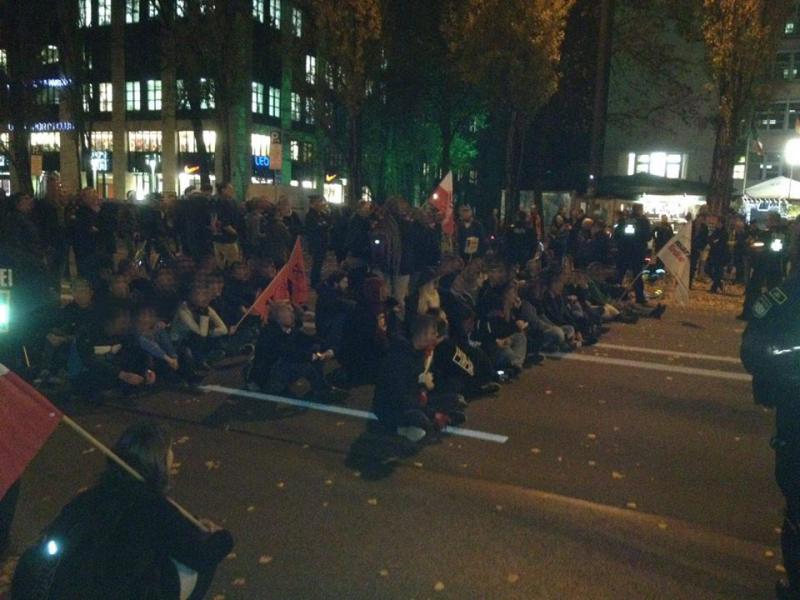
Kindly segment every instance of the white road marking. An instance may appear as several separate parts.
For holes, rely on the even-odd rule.
[[[577,353],[567,354],[556,353],[545,355],[555,358],[635,368],[699,376],[713,378],[750,382],[752,378],[750,374],[707,369],[695,368],[630,360],[601,357]]]
[[[333,405],[322,404],[308,401],[289,398],[245,390],[215,385],[199,386],[202,391],[223,393],[231,395],[303,408],[307,409],[353,417],[365,420],[377,420],[375,413]],[[445,431],[449,434],[502,444],[508,441],[508,436],[454,427],[448,427]]]
[[[730,363],[733,364],[740,364],[740,359],[736,357],[701,354],[676,351],[672,351],[649,348],[628,346],[603,343],[597,343],[594,347],[604,348],[609,349],[659,355],[692,358],[700,360]]]

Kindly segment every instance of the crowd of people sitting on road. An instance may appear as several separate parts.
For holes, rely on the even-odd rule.
[[[621,283],[627,269],[635,278],[641,267],[624,260],[604,271],[626,242],[604,223],[578,211],[557,213],[547,234],[536,209],[522,210],[508,227],[500,227],[493,216],[481,223],[470,206],[460,206],[450,251],[443,253],[442,218],[432,206],[414,207],[402,197],[389,197],[381,206],[364,201],[350,214],[331,214],[322,196],[311,196],[307,213],[301,219],[287,198],[254,198],[241,205],[235,201],[231,184],[189,189],[174,204],[156,195],[139,206],[101,200],[93,188],[84,189],[77,200],[66,200],[52,184],[42,201],[16,194],[5,201],[4,248],[38,269],[59,295],[71,264],[75,275],[64,292],[69,301],[42,311],[25,333],[23,354],[39,386],[66,387],[76,396],[96,403],[113,393],[126,397],[165,385],[187,387],[200,383],[227,356],[249,357],[243,373],[247,387],[271,394],[308,395],[321,402],[342,402],[355,385],[374,384],[374,410],[383,424],[413,440],[420,440],[464,419],[464,410],[471,398],[496,393],[502,385],[543,360],[543,353],[563,353],[597,342],[610,320],[632,323],[642,317],[660,317],[665,307],[649,305],[637,287],[635,303]],[[285,263],[299,236],[310,259],[310,280],[317,292],[314,306],[273,303],[267,323],[247,311]]]

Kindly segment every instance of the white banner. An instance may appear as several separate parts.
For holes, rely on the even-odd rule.
[[[679,305],[687,305],[689,292],[691,263],[690,259],[691,251],[691,234],[692,226],[690,222],[681,226],[678,232],[662,249],[657,256],[663,263],[667,271],[675,277],[677,283],[676,292],[676,299]]]

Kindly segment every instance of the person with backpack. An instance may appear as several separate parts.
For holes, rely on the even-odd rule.
[[[776,433],[770,443],[775,452],[775,477],[786,503],[785,517],[781,532],[781,543],[788,584],[779,583],[776,590],[779,598],[793,599],[800,598],[800,375],[798,375],[797,362],[800,351],[800,321],[797,317],[800,306],[800,275],[795,272],[780,285],[771,288],[753,303],[751,317],[743,335],[741,350],[741,360],[746,370],[753,375],[752,384],[755,404],[776,410]]]
[[[27,550],[17,566],[12,585],[11,600],[112,599],[124,600],[177,599],[199,600],[208,591],[218,565],[232,550],[234,542],[231,534],[209,521],[200,521],[206,530],[201,529],[187,519],[166,495],[173,458],[171,440],[164,430],[152,423],[139,423],[128,428],[114,445],[114,452],[143,477],[141,482],[111,460],[95,486],[81,493],[64,507],[59,515],[45,530],[39,543]]]

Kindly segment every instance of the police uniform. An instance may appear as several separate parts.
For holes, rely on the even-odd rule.
[[[785,597],[800,598],[800,368],[800,276],[793,274],[781,285],[773,287],[752,303],[752,316],[743,337],[741,355],[744,366],[753,376],[753,391],[755,403],[776,409],[776,433],[771,442],[776,455],[775,470],[776,481],[786,501],[786,510],[781,537],[784,564],[790,586]]]
[[[750,245],[752,271],[746,287],[742,316],[749,319],[752,315],[753,304],[760,296],[764,287],[770,289],[778,286],[785,277],[789,243],[788,237],[784,229],[776,227],[759,233],[754,242]]]

